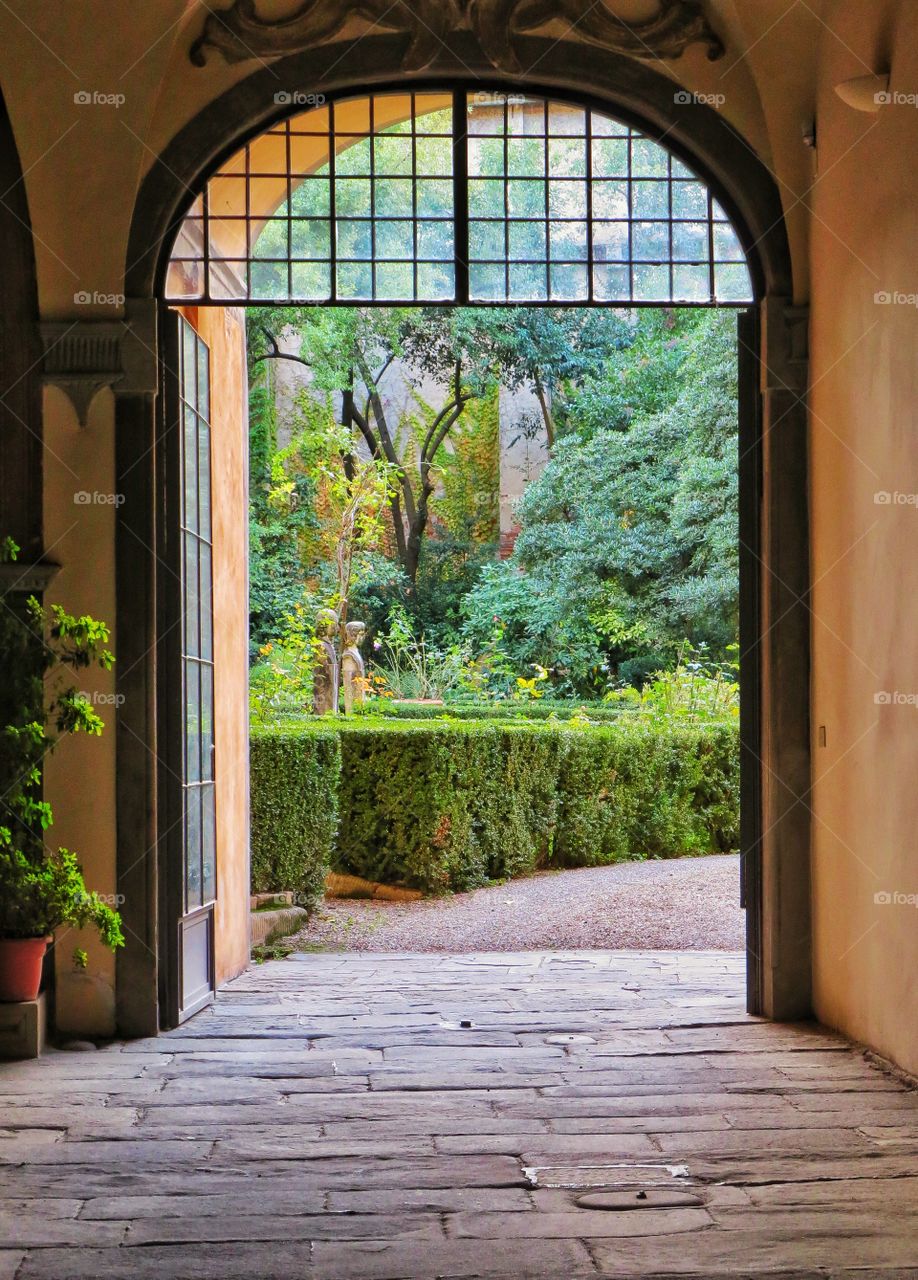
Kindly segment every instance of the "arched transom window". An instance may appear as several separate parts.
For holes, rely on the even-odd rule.
[[[167,300],[227,304],[245,302],[618,304],[742,305],[753,299],[744,251],[726,215],[703,182],[667,149],[603,112],[526,95],[458,91],[377,94],[318,104],[279,123],[235,153],[211,178],[189,209],[174,244],[166,284]]]

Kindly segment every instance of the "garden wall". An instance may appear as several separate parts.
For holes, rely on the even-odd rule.
[[[335,727],[310,723],[257,732],[252,739],[252,861],[254,890],[293,889],[311,899],[318,897],[328,867],[377,881],[403,884],[432,893],[463,890],[544,867],[599,865],[629,859],[728,851],[738,846],[739,806],[738,730],[736,726],[666,727],[632,724],[577,726],[540,723],[371,721],[365,717]]]

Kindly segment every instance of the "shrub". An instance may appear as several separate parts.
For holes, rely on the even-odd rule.
[[[401,722],[365,716],[327,726],[260,733],[253,744],[253,868],[263,869],[255,888],[302,888],[304,861],[317,894],[329,858],[336,869],[386,883],[401,882],[429,893],[468,889],[547,866],[601,865],[629,858],[664,857],[729,850],[738,844],[738,735],[736,726],[660,726],[636,717],[615,725],[501,720]],[[335,793],[341,822],[334,840]]]
[[[474,702],[422,703],[396,700],[383,702],[374,700],[363,714],[376,718],[422,721],[436,721],[447,724],[453,721],[504,721],[511,720],[534,721],[584,719],[601,723],[618,722],[622,717],[632,713],[631,706],[563,701],[546,699],[536,700],[510,699],[486,703]]]
[[[251,874],[253,891],[294,890],[298,904],[310,907],[322,896],[326,874],[331,863],[338,820],[338,799],[341,757],[338,733],[322,725],[296,725],[252,732],[250,751],[251,800]]]

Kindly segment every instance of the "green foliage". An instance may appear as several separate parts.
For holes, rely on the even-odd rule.
[[[715,661],[710,658],[704,643],[695,649],[687,642],[682,642],[676,665],[672,670],[659,671],[640,691],[630,688],[609,693],[609,703],[626,706],[645,719],[660,723],[710,723],[739,722],[739,666],[735,658],[739,646],[728,646],[729,661]]]
[[[383,678],[387,695],[402,698],[440,699],[462,686],[469,654],[458,644],[439,647],[429,641],[424,633],[418,633],[411,618],[402,606],[396,605],[389,611],[389,630],[375,641],[374,670]]]
[[[74,616],[58,605],[44,606],[35,598],[6,593],[0,596],[0,655],[5,673],[0,710],[0,937],[42,937],[62,925],[95,926],[104,944],[114,949],[123,943],[118,914],[85,885],[75,853],[63,848],[46,848],[43,833],[53,824],[53,814],[41,791],[43,760],[63,735],[82,733],[98,736],[105,725],[97,713],[72,683],[72,674],[95,665],[108,671],[115,661],[108,647],[109,633],[105,624],[87,615]],[[0,541],[0,561],[16,560],[19,548],[10,538]]]
[[[510,562],[487,569],[463,604],[466,635],[478,644],[495,615],[505,624],[504,649],[516,667],[538,662],[547,668],[554,688],[580,698],[601,692],[622,677],[638,679],[671,660],[684,637],[721,655],[735,639],[738,627],[737,432],[735,326],[730,314],[689,312],[671,321],[665,313],[648,312],[637,320],[631,347],[614,353],[603,373],[570,392],[563,427],[545,471],[527,489],[517,509],[522,528]]]
[[[533,721],[554,720],[562,721],[577,720],[588,723],[605,723],[616,722],[624,715],[630,714],[631,708],[608,702],[596,703],[581,703],[565,702],[546,697],[535,701],[526,698],[486,701],[451,701],[443,704],[394,700],[390,701],[373,700],[357,715],[402,720],[442,720],[448,723],[457,720],[516,720]]]
[[[317,766],[311,738],[339,734],[341,757],[337,800],[340,822],[332,866],[374,881],[402,882],[430,893],[467,889],[550,865],[597,865],[630,858],[667,857],[732,849],[738,844],[738,732],[735,725],[661,725],[628,715],[615,724],[591,724],[582,717],[567,722],[499,719],[402,721],[365,715],[330,726],[272,730],[253,739],[253,818],[258,805],[262,864],[273,865],[311,809],[333,789],[328,762]],[[305,777],[303,801],[283,774],[288,767]],[[262,745],[274,737],[290,755],[269,756]]]
[[[338,733],[315,724],[253,732],[250,747],[251,805],[251,859],[252,891],[293,890],[297,904],[309,908],[321,897],[332,854],[338,819],[338,804],[341,757]]]

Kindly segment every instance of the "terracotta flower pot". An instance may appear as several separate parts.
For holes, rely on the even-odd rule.
[[[41,981],[43,960],[48,944],[48,937],[19,939],[0,939],[0,1002],[16,1002],[32,1000],[37,997]]]

